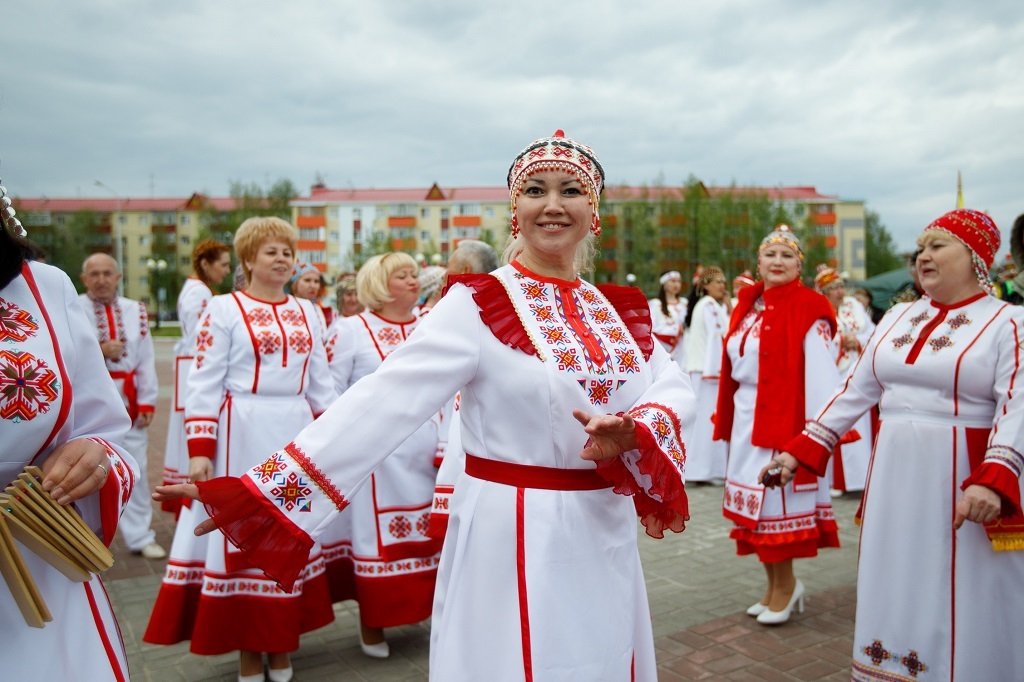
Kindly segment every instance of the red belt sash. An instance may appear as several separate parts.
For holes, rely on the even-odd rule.
[[[578,491],[611,488],[613,484],[600,476],[595,469],[566,469],[509,463],[477,457],[467,453],[465,470],[468,475],[480,479],[521,488],[533,488],[553,490]]]
[[[109,373],[112,379],[119,379],[123,380],[123,393],[128,402],[127,410],[133,424],[138,416],[139,412],[137,389],[135,378],[136,372],[134,371],[110,371]]]

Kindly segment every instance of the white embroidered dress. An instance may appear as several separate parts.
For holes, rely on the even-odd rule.
[[[389,627],[422,621],[429,617],[440,554],[441,542],[426,536],[437,469],[434,463],[438,442],[439,419],[434,415],[390,453],[374,453],[374,458],[387,455],[360,490],[351,497],[349,506],[321,540],[330,576],[344,575],[344,569],[332,566],[336,561],[345,561],[348,550],[354,575],[355,598],[360,604],[360,621],[368,627]],[[337,390],[343,393],[364,377],[373,373],[389,355],[403,345],[420,322],[419,317],[405,323],[390,321],[368,310],[356,316],[340,319],[332,327],[328,342],[335,349],[330,365]],[[348,585],[344,582],[340,586],[332,584],[332,598],[347,598]],[[402,400],[401,392],[391,399]]]
[[[136,426],[134,422],[139,413],[154,412],[158,389],[152,337],[150,333],[146,308],[138,301],[118,296],[109,303],[99,301],[86,294],[81,294],[79,300],[92,324],[98,341],[120,340],[124,346],[120,358],[105,360],[109,373],[119,390],[133,425],[125,436],[122,445],[136,460],[139,472],[132,496],[120,520],[119,528],[129,550],[138,551],[155,541],[155,533],[151,527],[152,517],[152,502],[148,481],[148,428]]]
[[[729,441],[713,441],[714,424],[712,420],[717,406],[718,389],[722,360],[722,341],[729,324],[729,314],[727,306],[706,295],[695,304],[685,342],[684,368],[690,375],[697,397],[697,413],[692,437],[688,440],[687,477],[688,481],[706,481],[725,478]]]
[[[926,298],[890,309],[849,377],[791,448],[803,462],[820,472],[838,437],[875,403],[879,404],[881,421],[862,504],[853,671],[854,680],[1017,680],[1024,669],[1024,650],[1015,640],[1024,622],[1020,585],[1024,584],[1024,552],[994,550],[983,526],[969,521],[953,532],[954,507],[966,478],[990,486],[1019,506],[1019,475],[1024,463],[1024,408],[1019,388],[1024,382],[1020,345],[1024,337],[1024,309],[982,294],[957,306],[941,306]]]
[[[660,299],[655,298],[648,301],[652,322],[652,331],[655,338],[677,363],[683,363],[685,340],[685,323],[688,307],[688,300],[680,297],[675,304],[668,304],[667,314],[663,311]]]
[[[205,456],[213,459],[215,475],[239,475],[258,463],[267,447],[282,447],[337,397],[327,364],[320,319],[311,302],[288,296],[281,304],[263,301],[241,292],[211,298],[196,335],[195,358],[187,387],[185,425],[190,456]],[[333,621],[320,548],[315,546],[303,560],[302,588],[288,595],[244,559],[219,531],[197,538],[192,531],[207,516],[202,505],[193,505],[181,512],[165,575],[143,641],[166,645],[191,638],[192,653],[216,654],[239,650],[291,652],[297,648],[299,634]],[[283,477],[272,488],[277,499],[292,509],[310,504],[311,489],[306,477]]]
[[[841,342],[837,366],[841,378],[845,378],[849,374],[874,331],[875,325],[866,309],[856,298],[847,295],[838,309],[836,314],[838,326],[837,336],[855,336],[860,344],[856,350],[844,349]],[[838,446],[842,473],[842,491],[859,491],[864,489],[873,442],[870,412],[859,418],[853,427],[862,438],[851,443],[845,443]],[[833,482],[835,478],[832,474],[825,476],[828,481]],[[835,466],[835,462],[830,462],[830,466]]]
[[[188,481],[188,452],[184,430],[185,397],[189,371],[194,360],[195,339],[201,317],[214,293],[205,283],[194,277],[188,277],[182,287],[177,302],[177,313],[182,335],[174,346],[174,382],[167,433],[162,483],[167,486]],[[166,511],[177,513],[181,506],[181,502],[164,502],[161,507]]]
[[[118,445],[131,425],[117,392],[109,378],[91,324],[79,307],[76,293],[66,275],[52,266],[33,263],[23,265],[22,273],[0,291],[0,461],[0,480],[5,485],[16,478],[28,464],[40,465],[57,446],[76,438],[89,438],[105,446],[111,461],[108,479],[101,490],[74,503],[79,514],[107,545],[113,538],[119,516],[128,499],[138,474],[134,459]],[[129,674],[123,642],[107,594],[99,576],[86,583],[74,583],[18,542],[19,550],[54,620],[41,629],[27,627],[7,586],[0,587],[0,609],[4,615],[0,631],[0,649],[3,653],[5,680],[85,680],[126,682]]]
[[[616,308],[602,291],[580,280],[569,282],[538,277],[513,263],[489,275],[464,276],[432,310],[413,335],[372,374],[352,386],[322,417],[264,464],[237,480],[213,481],[200,486],[204,503],[218,509],[219,520],[258,564],[290,581],[290,540],[303,547],[324,530],[379,463],[460,389],[461,444],[466,453],[466,471],[457,480],[438,578],[431,625],[431,678],[441,680],[569,680],[657,680],[652,633],[637,545],[637,510],[652,534],[681,529],[687,512],[682,480],[684,453],[680,432],[692,418],[694,401],[687,377],[649,335],[647,301],[632,288],[630,305]],[[578,456],[588,437],[572,415],[573,408],[602,413],[630,412],[643,446],[597,467]],[[309,508],[284,508],[272,495],[272,474],[309,477],[320,484]],[[605,476],[634,497],[615,494]],[[625,324],[636,324],[641,331],[633,335]]]

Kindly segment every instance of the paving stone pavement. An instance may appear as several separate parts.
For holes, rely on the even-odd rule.
[[[734,543],[728,539],[729,523],[720,515],[722,487],[688,485],[691,519],[685,532],[656,541],[641,534],[640,551],[650,600],[660,680],[667,682],[682,680],[849,680],[855,601],[857,529],[852,520],[859,500],[848,496],[834,501],[842,548],[823,552],[815,559],[796,561],[796,572],[807,588],[806,611],[782,626],[765,628],[743,613],[762,594],[765,574],[753,557],[736,557]],[[140,643],[166,563],[129,554],[119,536],[112,547],[117,562],[104,578],[121,625],[133,681],[236,681],[238,655],[198,656],[188,653],[188,643],[165,647]],[[300,650],[292,656],[296,682],[333,681],[385,682],[427,680],[429,622],[387,630],[392,656],[385,661],[369,659],[360,652],[357,636],[358,609],[348,603],[335,606],[336,622],[302,637]],[[172,339],[157,338],[156,343],[158,371],[161,383],[160,399],[150,437],[148,476],[151,486],[160,482],[172,377]],[[169,549],[174,529],[173,519],[154,505],[154,527],[159,541]]]

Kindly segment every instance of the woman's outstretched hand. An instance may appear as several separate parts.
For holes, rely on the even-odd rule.
[[[573,411],[573,415],[582,426],[590,438],[581,452],[581,458],[592,461],[597,461],[613,458],[629,450],[635,449],[639,446],[635,436],[635,421],[627,415],[618,416],[607,414],[593,415],[578,409]]]
[[[155,501],[160,502],[187,498],[201,502],[198,486],[193,483],[184,483],[186,484],[163,485],[156,487],[152,497]],[[202,536],[216,529],[215,523],[210,519],[206,519],[195,528],[194,532],[196,536]]]

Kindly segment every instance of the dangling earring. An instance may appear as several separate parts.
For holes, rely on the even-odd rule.
[[[514,239],[518,238],[520,232],[518,222],[517,215],[513,214],[511,221],[510,233],[513,240]]]
[[[599,236],[602,232],[600,217],[597,213],[594,213],[592,222],[591,231],[595,236]]]

